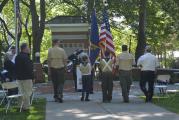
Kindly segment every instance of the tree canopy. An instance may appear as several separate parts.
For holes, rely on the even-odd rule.
[[[178,38],[179,40],[179,1],[177,0],[108,0],[108,10],[113,37],[115,43],[116,53],[120,53],[120,45],[125,44],[130,45],[130,49],[132,53],[136,55],[136,59],[143,54],[145,45],[149,44],[152,46],[154,53],[163,59],[167,59],[168,51],[174,51],[179,49]],[[93,9],[95,6],[97,13],[98,23],[100,24],[102,20],[102,10],[104,6],[102,0],[28,0],[30,1],[22,0],[16,0],[19,1],[20,15],[20,23],[22,27],[22,32],[19,38],[19,42],[27,41],[32,48],[33,58],[36,52],[41,52],[41,60],[46,60],[47,50],[51,45],[51,35],[48,29],[45,31],[45,22],[59,15],[82,16],[85,18],[86,22],[90,23],[90,16]],[[14,27],[14,14],[14,4],[13,0],[0,0],[0,50],[6,52],[9,46],[14,43],[15,36]],[[166,61],[164,64],[167,65]]]

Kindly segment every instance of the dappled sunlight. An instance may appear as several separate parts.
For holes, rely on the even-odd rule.
[[[143,113],[139,113],[141,114],[136,114],[135,117],[137,117],[142,118],[151,116],[151,114]]]
[[[95,115],[97,116],[93,116],[89,118],[93,120],[97,120],[104,119],[111,118],[111,115],[97,115],[99,116]]]
[[[120,108],[118,112],[116,111],[113,113],[111,113],[105,110],[100,112],[90,111],[86,111],[86,108],[83,112],[83,110],[79,108],[71,108],[67,109],[63,109],[62,112],[59,108],[59,111],[56,115],[55,113],[56,118],[60,118],[59,119],[64,117],[68,119],[68,118],[79,119],[97,120],[116,120],[114,119],[123,120],[147,120],[157,118],[155,119],[160,118],[160,119],[166,116],[169,118],[172,116],[172,113],[168,113],[164,111],[158,112],[153,111],[152,113],[149,109],[150,112],[148,112],[147,107],[145,112],[137,112],[129,110],[128,112],[120,112],[121,110]],[[53,111],[48,111],[51,112]]]
[[[0,120],[45,120],[45,110],[46,100],[42,98],[43,99],[39,98],[41,99],[36,99],[36,100],[30,108],[29,110],[25,111],[22,110],[22,112],[19,112],[19,107],[17,106],[11,106],[8,112],[7,113],[6,115],[4,106],[6,105],[0,106]],[[2,113],[2,117],[1,115]]]
[[[163,116],[168,114],[166,113],[155,113],[154,116],[162,117]]]
[[[141,99],[137,99],[139,98],[133,95],[130,95],[131,100],[130,103],[124,103],[119,99],[114,97],[112,102],[108,104],[109,103],[103,103],[97,98],[98,94],[96,92],[96,96],[89,102],[82,102],[74,95],[73,94],[69,96],[72,100],[68,100],[68,99],[62,104],[52,102],[48,102],[50,103],[47,108],[51,107],[49,108],[51,109],[47,109],[47,120],[49,120],[52,118],[55,120],[61,119],[59,120],[96,120],[151,120],[155,119],[160,120],[173,120],[178,117],[176,115],[161,108],[151,103],[146,103]],[[143,97],[139,96],[144,99],[144,95]],[[162,99],[166,99],[168,98],[164,98]]]
[[[89,118],[92,120],[99,120],[102,119],[100,120],[107,119],[118,119],[122,118],[128,120],[132,120],[131,117],[127,116],[123,116],[112,114],[109,114],[105,115],[98,115],[97,117],[97,115]]]
[[[147,113],[139,113],[133,116],[136,117],[140,118],[144,118],[157,117],[155,118],[159,117],[162,117],[168,115],[169,115],[171,114],[160,112],[151,114]]]
[[[39,120],[43,119],[43,116],[39,115],[29,115],[27,118],[27,120]]]
[[[44,117],[40,114],[38,114],[39,112],[37,109],[37,107],[36,109],[33,105],[31,108],[30,106],[29,115],[27,116],[27,120],[38,120],[43,118]]]
[[[69,110],[64,110],[63,112],[73,113],[77,114],[80,113],[84,112],[78,109],[71,109]]]
[[[77,117],[86,117],[90,116],[90,114],[76,114]]]
[[[144,120],[148,119],[146,120],[150,119],[154,119],[155,117],[155,119],[160,118],[160,119],[166,117],[164,118],[169,118],[167,119],[171,118],[172,114],[173,113],[162,112],[152,113],[142,112],[138,112],[138,113],[131,115],[132,116],[129,115],[128,114],[128,118],[130,116],[130,118],[131,116],[131,120]],[[129,114],[131,113],[127,113]]]
[[[89,117],[91,114],[84,113],[82,110],[76,109],[71,109],[69,110],[64,110],[63,112],[67,113],[71,113],[75,115],[73,116],[77,116],[75,117],[80,118]]]

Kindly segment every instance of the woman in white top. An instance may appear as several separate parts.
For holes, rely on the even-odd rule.
[[[82,57],[82,62],[80,64],[80,70],[82,74],[82,94],[81,101],[85,101],[83,100],[87,101],[91,101],[89,100],[89,96],[91,81],[91,65],[88,60],[88,56],[86,55]],[[85,95],[86,92],[86,97]]]

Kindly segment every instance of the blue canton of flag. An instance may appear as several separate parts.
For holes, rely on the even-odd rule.
[[[90,51],[90,59],[92,66],[95,62],[95,61],[99,54],[100,50],[99,46],[98,48],[99,38],[99,32],[97,22],[96,13],[95,9],[94,9],[91,16],[91,31],[90,38],[91,44],[90,48],[91,46]]]

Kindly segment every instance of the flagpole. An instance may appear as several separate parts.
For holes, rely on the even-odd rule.
[[[94,9],[96,4],[95,1],[97,0],[94,0],[94,5],[93,7]]]
[[[16,50],[16,54],[18,54],[18,29],[17,20],[18,22],[17,17],[17,8],[18,0],[14,0],[14,4],[15,18],[15,42]]]
[[[91,46],[92,46],[91,41],[90,41],[90,46],[89,46],[89,57],[91,55]],[[93,9],[95,9],[95,0],[94,0],[94,3],[93,4],[94,4]],[[91,29],[90,29],[90,34],[91,34]],[[92,17],[92,16],[91,16]],[[92,24],[92,23],[91,23]],[[90,36],[91,37],[91,36]],[[91,38],[90,39],[91,39]]]
[[[108,6],[107,0],[103,0],[104,8],[104,10],[107,10],[107,6]],[[106,57],[105,55],[106,49],[107,51],[106,44],[106,38],[105,41],[105,46],[104,57]],[[105,28],[105,30],[106,30],[106,29]]]

